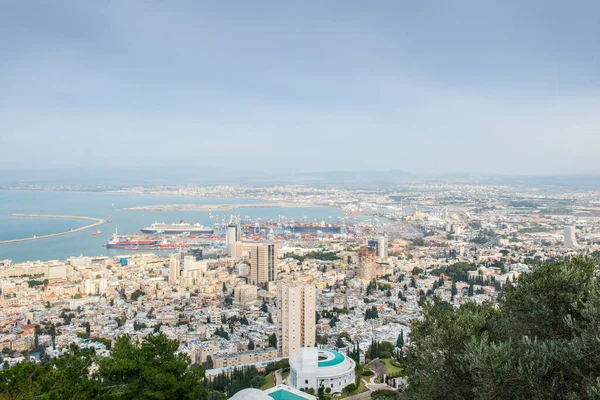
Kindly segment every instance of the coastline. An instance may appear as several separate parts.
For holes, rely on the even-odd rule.
[[[288,203],[279,202],[273,203],[222,204],[176,204],[156,205],[138,206],[126,208],[122,208],[123,211],[213,211],[226,211],[238,208],[315,208],[326,207],[337,208],[333,206],[312,204]]]

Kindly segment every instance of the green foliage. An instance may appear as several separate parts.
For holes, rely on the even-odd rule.
[[[227,340],[229,340],[229,335],[225,329],[221,326],[217,328],[214,333],[217,336],[219,336]]]
[[[202,364],[202,367],[206,370],[214,368],[214,363],[211,355],[208,355],[206,359]]]
[[[42,281],[38,280],[29,280],[28,282],[28,286],[31,288],[39,286],[44,286],[48,285],[48,280],[46,279]]]
[[[411,341],[405,359],[409,385],[406,396],[417,399],[445,398],[454,399],[567,399],[594,398],[600,375],[600,353],[597,348],[600,341],[600,288],[594,276],[594,260],[576,258],[569,262],[559,262],[536,267],[533,272],[522,276],[516,285],[507,285],[497,308],[488,303],[481,304],[467,303],[456,309],[436,298],[423,302],[423,319],[413,321],[410,335]]]
[[[99,370],[98,375],[104,387],[103,399],[143,399],[158,398],[173,399],[177,398],[188,399],[205,398],[206,390],[201,384],[205,372],[201,367],[189,368],[190,360],[185,354],[175,354],[179,346],[177,341],[168,339],[164,334],[146,336],[140,344],[128,335],[119,337],[114,343],[110,357],[102,357],[98,359]]]
[[[343,392],[348,393],[352,393],[356,391],[357,390],[357,386],[353,383],[350,384],[343,388]]]
[[[289,359],[285,358],[278,361],[269,363],[265,368],[265,370],[267,373],[275,371],[281,369],[288,369],[290,368]]]
[[[496,236],[496,234],[493,230],[489,229],[483,229],[483,230],[479,232],[477,236],[470,240],[470,242],[477,244],[485,244]]]
[[[430,271],[430,275],[440,276],[442,272],[445,275],[450,277],[453,282],[462,281],[468,281],[468,271],[473,271],[477,270],[477,266],[475,264],[464,262],[458,262],[446,267],[436,268]]]
[[[348,356],[355,361],[357,366],[361,365],[360,364],[360,349],[357,341],[351,350],[350,348],[347,352]]]
[[[132,301],[137,301],[140,297],[145,295],[146,293],[141,290],[137,289],[139,290],[136,290],[131,294],[130,299]]]
[[[426,243],[425,239],[421,238],[414,238],[409,240],[414,246],[424,246]]]
[[[396,347],[401,349],[402,348],[404,347],[404,330],[401,330],[401,332],[398,336],[396,344]]]
[[[101,399],[206,399],[206,390],[201,383],[205,372],[200,368],[189,368],[189,358],[182,354],[175,354],[179,344],[163,335],[149,335],[140,344],[128,336],[117,338],[111,356],[99,357],[91,350],[81,350],[73,345],[66,354],[41,364],[26,362],[17,364],[7,369],[0,370],[0,398],[5,399]],[[97,364],[98,370],[92,374],[91,366]]]
[[[316,343],[322,345],[326,345],[328,342],[328,338],[323,335],[316,334]]]
[[[390,358],[391,354],[393,353],[395,349],[393,344],[389,342],[385,341],[379,342],[373,339],[371,344],[367,352],[367,358],[373,360],[377,358]]]
[[[301,255],[297,255],[293,253],[285,253],[283,258],[292,258],[297,260],[301,262],[308,259],[312,259],[328,261],[332,261],[341,260],[341,258],[335,252],[321,251],[311,251],[302,256]]]
[[[269,334],[268,339],[268,346],[270,347],[277,348],[277,339],[275,334],[273,333],[274,334]]]
[[[224,372],[205,380],[205,384],[213,390],[221,393],[225,393],[228,398],[232,396],[240,390],[252,387],[260,387],[264,382],[264,377],[259,372],[255,366],[245,367],[234,367],[231,372]]]
[[[365,312],[365,316],[364,318],[365,320],[372,319],[377,319],[379,318],[378,311],[375,305],[370,308],[367,308]]]
[[[19,363],[8,369],[0,370],[0,398],[15,399],[32,399],[36,398],[57,399],[65,398],[82,399],[97,397],[100,387],[98,382],[90,380],[87,376],[93,357],[93,352],[83,352],[74,346],[70,348],[69,352],[62,356],[42,365],[29,362]]]
[[[371,395],[371,399],[376,400],[392,400],[401,399],[402,397],[400,393],[396,391],[392,390],[381,389],[379,390],[375,390]]]

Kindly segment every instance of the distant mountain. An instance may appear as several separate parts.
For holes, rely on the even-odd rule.
[[[208,185],[230,184],[253,185],[279,185],[292,184],[319,187],[362,188],[385,188],[394,187],[408,181],[448,182],[460,182],[473,184],[568,188],[596,189],[600,188],[600,176],[588,175],[543,176],[525,175],[482,175],[461,173],[427,176],[417,175],[401,170],[374,171],[374,170],[304,172],[300,173],[282,173],[251,170],[237,170],[208,166],[197,166],[193,167],[142,167],[120,168],[83,168],[32,170],[0,170],[0,187],[31,186],[78,186],[87,188],[100,187],[150,186],[191,184]]]

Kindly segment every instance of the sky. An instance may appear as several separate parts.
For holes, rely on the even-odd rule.
[[[526,174],[600,174],[597,153],[600,147],[600,1],[508,0],[281,1],[75,0],[0,0],[0,169],[80,168],[165,166],[220,167],[235,170],[296,172],[342,170],[403,170],[418,174],[475,173]]]

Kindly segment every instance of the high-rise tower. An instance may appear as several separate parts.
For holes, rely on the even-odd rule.
[[[169,281],[168,279],[169,284],[173,285],[178,284],[180,275],[180,260],[176,257],[175,256],[171,256],[169,263]]]
[[[250,248],[250,283],[256,285],[260,285],[264,283],[273,281],[276,279],[277,267],[277,246],[273,244],[259,244]]]
[[[315,319],[316,299],[315,286],[311,284],[281,282],[277,288],[277,318],[278,332],[277,339],[279,354],[282,358],[292,355],[299,349],[303,347],[315,347]]]
[[[231,221],[227,226],[226,235],[226,239],[227,255],[230,257],[238,257],[242,254],[237,254],[236,249],[240,246],[235,246],[236,242],[241,242],[241,229],[239,224],[236,219],[236,222]]]

